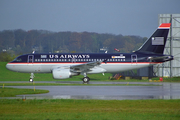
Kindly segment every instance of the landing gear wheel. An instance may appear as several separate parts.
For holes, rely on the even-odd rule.
[[[84,77],[83,79],[83,83],[88,83],[90,79],[89,77]]]
[[[33,72],[32,74],[31,72],[29,82],[33,82],[33,78],[35,77]]]
[[[33,78],[31,78],[30,77],[29,82],[33,82]]]

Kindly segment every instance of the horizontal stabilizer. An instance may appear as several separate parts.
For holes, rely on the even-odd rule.
[[[158,62],[163,62],[171,60],[173,60],[173,56],[162,56],[160,57],[151,57],[147,58],[151,61]]]

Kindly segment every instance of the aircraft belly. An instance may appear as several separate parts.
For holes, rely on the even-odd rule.
[[[30,66],[26,64],[18,64],[20,65],[14,64],[9,64],[8,67],[8,69],[12,71],[21,72],[25,73],[33,71],[32,70],[32,65]]]
[[[23,65],[19,66],[19,72],[23,72],[34,73],[41,73],[42,72],[41,69],[41,65],[36,65],[30,64],[32,65],[26,64],[28,65]]]
[[[47,71],[47,69],[43,69],[41,68],[41,64],[37,65],[33,64],[22,64],[16,65],[18,64],[9,64],[6,66],[9,70],[13,71],[27,73],[39,73],[46,72],[51,72],[49,71],[51,70]]]
[[[51,71],[51,69],[52,65],[48,65],[40,64],[38,65],[34,65],[34,69],[32,69],[36,72],[34,73],[50,73]]]
[[[149,66],[151,64],[133,64],[129,63],[131,64],[104,64],[100,66],[106,70],[106,72],[119,72],[126,71],[134,69],[137,69]]]

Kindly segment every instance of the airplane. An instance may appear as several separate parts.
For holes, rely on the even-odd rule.
[[[31,75],[29,81],[33,82],[34,74],[35,73],[52,73],[53,78],[56,79],[65,79],[78,75],[84,75],[83,82],[84,83],[88,83],[90,79],[87,75],[88,74],[103,73],[101,74],[108,73],[119,72],[137,69],[150,66],[168,61],[174,60],[173,56],[169,55],[164,55],[163,53],[171,23],[162,23],[156,30],[149,39],[146,40],[146,41],[138,50],[131,53],[47,53],[42,53],[38,54],[38,53],[27,54],[19,56],[12,61],[8,63],[7,62],[6,68],[11,71],[27,73],[31,73]]]

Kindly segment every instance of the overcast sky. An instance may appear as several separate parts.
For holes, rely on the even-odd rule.
[[[180,14],[180,0],[0,0],[0,31],[5,30],[12,30],[17,29],[30,30],[34,29],[39,30],[46,30],[56,32],[67,31],[78,32],[82,32],[86,31],[89,32],[106,33],[128,35],[136,35],[144,37],[149,37],[155,30],[158,26],[158,14]]]

